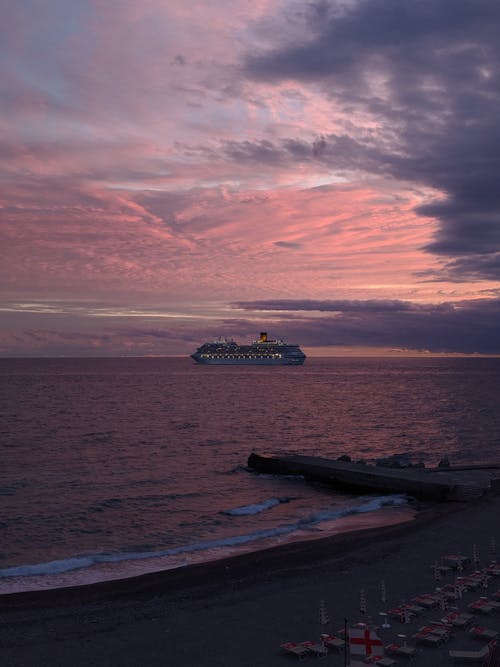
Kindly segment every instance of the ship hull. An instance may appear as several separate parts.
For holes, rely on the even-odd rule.
[[[222,358],[216,359],[198,358],[194,355],[191,355],[194,360],[200,364],[215,365],[256,365],[269,366],[292,365],[301,365],[305,362],[303,358],[297,359],[261,359],[257,358],[253,359],[232,359]]]

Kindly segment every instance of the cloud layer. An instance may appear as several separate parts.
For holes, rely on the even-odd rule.
[[[226,332],[251,338],[260,327],[261,309],[233,308],[232,303],[272,303],[277,327],[303,322],[296,332],[303,344],[318,345],[337,338],[361,345],[372,344],[491,352],[497,346],[494,328],[500,273],[499,117],[500,7],[495,0],[314,0],[269,0],[198,3],[124,0],[118,4],[95,0],[56,0],[47,5],[29,0],[4,7],[0,29],[0,245],[0,300],[5,328],[0,354],[114,352],[158,352],[179,352],[203,337]],[[483,333],[458,335],[452,323],[464,329],[476,313]],[[389,304],[399,304],[400,344],[385,324],[397,316]],[[373,318],[364,337],[354,318]],[[105,328],[96,312],[101,306],[110,314]],[[309,318],[305,304],[324,304]],[[332,315],[326,303],[344,306]]]

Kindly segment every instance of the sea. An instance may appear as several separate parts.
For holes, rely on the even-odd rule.
[[[344,455],[369,461],[397,453],[409,453],[414,461],[431,467],[447,456],[453,465],[488,463],[500,457],[500,358],[345,358],[308,358],[303,366],[202,366],[187,358],[151,357],[147,358],[116,358],[0,359],[0,594],[86,584],[191,565],[301,540],[317,539],[333,534],[407,520],[417,511],[413,499],[400,495],[344,495],[327,486],[310,483],[301,477],[258,474],[247,467],[248,456],[252,453],[295,453],[334,458]]]

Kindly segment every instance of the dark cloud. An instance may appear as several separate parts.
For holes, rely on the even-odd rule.
[[[444,352],[500,354],[500,299],[485,299],[457,303],[421,304],[395,300],[369,300],[365,301],[347,300],[326,301],[304,300],[288,300],[239,302],[232,305],[243,310],[289,312],[296,316],[286,324],[286,333],[306,345],[380,346],[413,349],[424,349],[434,352]],[[316,311],[333,314],[320,317],[308,317],[300,314]]]
[[[276,246],[289,249],[299,249],[303,246],[300,243],[283,241],[277,241],[273,244]]]
[[[293,27],[293,42],[248,57],[245,64],[246,75],[250,78],[272,81],[293,79],[322,85],[325,92],[347,111],[355,109],[371,113],[384,130],[357,141],[345,136],[326,136],[308,146],[296,140],[274,148],[267,146],[264,156],[268,162],[285,154],[296,159],[320,159],[339,168],[356,168],[418,182],[445,192],[446,198],[417,209],[420,214],[435,217],[439,223],[436,238],[424,249],[449,259],[444,271],[456,278],[500,278],[498,257],[492,262],[490,255],[500,250],[500,192],[497,175],[500,171],[500,117],[498,113],[500,98],[500,42],[497,37],[500,24],[500,4],[495,0],[360,0],[340,9],[337,3],[324,1],[312,4],[302,15],[302,39],[297,34],[297,23]],[[284,17],[279,35],[286,34],[287,26]],[[258,157],[247,145],[244,155]]]

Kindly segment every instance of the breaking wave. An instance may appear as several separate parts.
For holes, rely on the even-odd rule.
[[[408,497],[401,495],[389,495],[378,497],[360,498],[361,502],[357,505],[342,509],[328,510],[313,513],[297,522],[251,532],[246,534],[211,540],[205,540],[172,548],[149,551],[93,554],[36,564],[16,566],[0,569],[0,579],[15,577],[36,577],[48,575],[57,575],[72,571],[86,569],[96,565],[118,563],[126,561],[138,561],[156,558],[174,557],[183,554],[187,555],[202,551],[224,550],[257,541],[291,534],[308,528],[312,528],[325,521],[331,522],[348,516],[373,512],[388,506],[401,506],[408,503]],[[257,513],[282,502],[288,502],[289,499],[273,498],[258,504],[235,509],[230,513]]]
[[[290,502],[290,498],[271,498],[259,503],[252,504],[229,510],[222,512],[225,514],[234,516],[255,515],[282,503]]]

